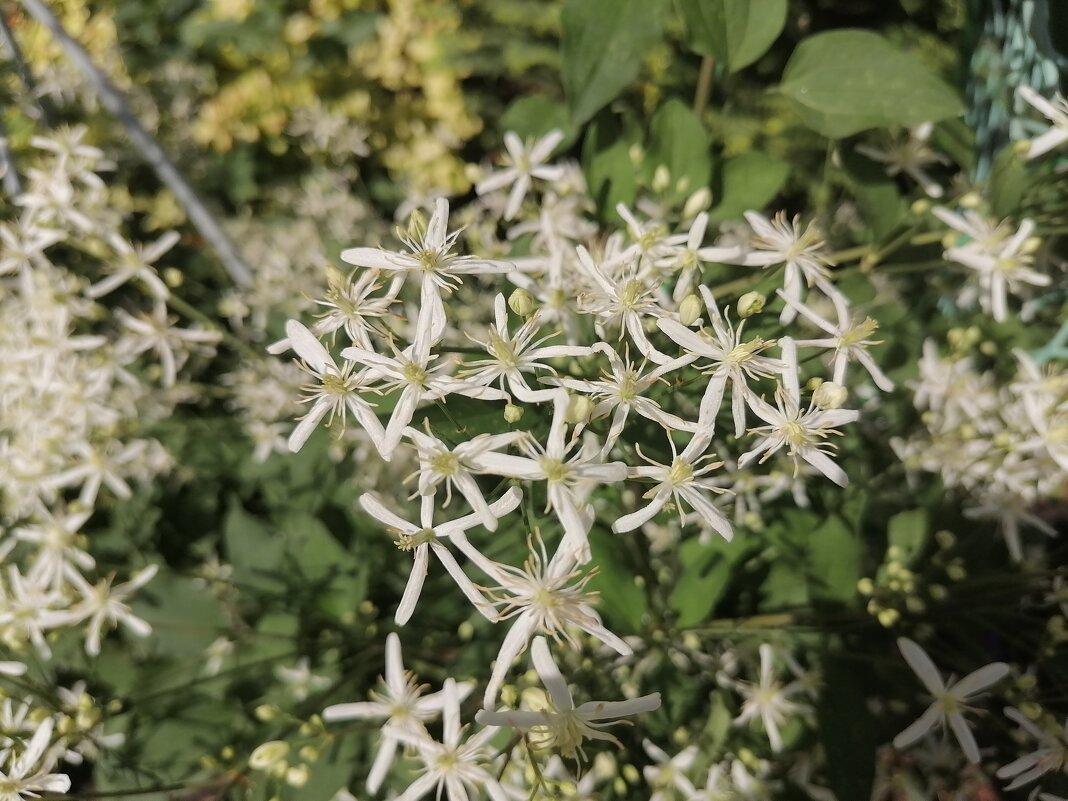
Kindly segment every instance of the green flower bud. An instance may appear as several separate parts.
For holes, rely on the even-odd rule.
[[[511,293],[508,299],[508,305],[512,312],[521,317],[526,318],[533,314],[536,308],[536,302],[533,296],[526,289],[518,288]]]
[[[521,407],[510,403],[505,406],[504,415],[503,415],[506,422],[513,424],[519,421],[522,417],[524,413],[524,409]]]
[[[848,392],[846,388],[833,382],[825,381],[816,389],[813,395],[813,399],[818,407],[825,410],[841,408],[845,403],[848,397]]]
[[[762,312],[766,303],[766,297],[761,293],[754,291],[750,291],[741,296],[737,304],[737,310],[739,317],[744,319],[753,316]]]
[[[572,395],[569,400],[569,403],[565,419],[571,425],[588,422],[594,408],[594,403],[590,398],[584,395]]]
[[[670,186],[671,180],[670,172],[665,165],[660,165],[655,168],[652,184],[652,189],[656,192],[664,192]]]
[[[712,199],[712,194],[709,188],[703,186],[691,194],[684,205],[682,213],[682,217],[687,220],[695,218],[700,212],[706,209],[710,206]]]
[[[690,294],[681,301],[679,308],[680,322],[686,326],[692,326],[700,317],[704,310],[704,306],[700,298],[696,295]]]
[[[285,759],[289,753],[290,747],[286,741],[273,740],[264,743],[254,749],[249,758],[249,767],[255,770],[266,770]]]

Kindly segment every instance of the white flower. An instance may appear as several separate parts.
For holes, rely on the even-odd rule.
[[[782,750],[783,744],[780,729],[788,717],[801,711],[803,706],[791,700],[791,696],[803,690],[803,684],[797,680],[784,685],[777,680],[774,668],[774,651],[771,645],[764,643],[759,648],[760,661],[759,680],[755,683],[725,679],[729,684],[744,697],[741,714],[735,720],[735,725],[745,725],[757,718],[761,720],[773,751],[778,752]]]
[[[816,286],[825,294],[832,296],[838,292],[831,283],[826,258],[822,251],[823,242],[819,238],[819,234],[812,224],[801,231],[799,216],[788,222],[784,212],[780,212],[771,220],[756,212],[748,211],[743,214],[753,230],[752,249],[735,262],[731,258],[724,261],[765,268],[782,263],[785,267],[783,290],[786,295],[797,302],[801,302],[802,280],[810,286]],[[797,313],[788,305],[780,314],[780,322],[784,324],[791,322]]]
[[[690,745],[672,757],[646,738],[642,743],[645,751],[655,764],[643,767],[643,776],[654,791],[648,801],[670,801],[676,797],[676,791],[685,799],[695,798],[697,790],[685,773],[693,768],[698,755],[697,745]]]
[[[509,333],[507,302],[503,294],[498,293],[494,301],[494,322],[486,342],[470,337],[488,352],[491,358],[467,362],[459,375],[464,381],[479,385],[489,385],[499,380],[502,387],[524,402],[540,402],[553,397],[555,391],[551,389],[532,390],[524,375],[540,369],[552,372],[552,368],[541,361],[552,358],[588,356],[592,351],[590,347],[567,345],[543,345],[555,333],[536,338],[541,328],[541,313],[536,313],[523,323],[513,336]]]
[[[649,340],[644,328],[645,319],[663,317],[666,313],[659,303],[658,292],[659,288],[655,276],[643,274],[639,267],[639,262],[607,259],[600,265],[596,264],[589,252],[581,245],[576,248],[579,268],[590,288],[580,294],[579,302],[582,309],[596,318],[599,332],[618,323],[620,337],[626,332],[642,355],[660,365],[671,359],[658,351]]]
[[[563,167],[545,165],[546,161],[565,136],[561,130],[553,130],[537,141],[525,144],[514,131],[504,133],[504,142],[508,155],[505,160],[506,168],[485,178],[476,185],[477,194],[482,195],[512,186],[504,212],[503,220],[512,220],[518,212],[524,198],[529,190],[533,177],[555,183],[564,173]]]
[[[275,667],[275,675],[283,684],[287,686],[292,697],[298,702],[306,699],[309,694],[324,689],[330,685],[330,680],[326,677],[314,675],[310,669],[308,657],[300,657],[292,668],[281,665]]]
[[[601,380],[592,381],[567,378],[551,378],[547,382],[588,396],[596,403],[590,419],[598,419],[612,412],[610,427],[602,445],[601,453],[605,458],[620,436],[631,411],[656,422],[666,429],[693,432],[699,427],[663,410],[657,402],[643,395],[666,375],[694,361],[698,356],[689,355],[665,363],[648,372],[644,372],[645,363],[635,369],[628,354],[624,360],[608,343],[597,342],[591,350],[607,355],[611,372],[604,372]]]
[[[1041,729],[1018,710],[1008,706],[1003,713],[1019,725],[1025,732],[1037,741],[1038,747],[1033,751],[1000,768],[996,774],[998,778],[1013,780],[1005,789],[1009,791],[1014,790],[1037,779],[1046,773],[1065,770],[1068,766],[1068,720],[1054,733]]]
[[[133,615],[126,601],[138,590],[149,582],[158,571],[158,565],[153,564],[141,569],[127,582],[113,586],[114,574],[92,585],[78,574],[70,576],[70,582],[82,597],[69,611],[55,613],[51,616],[55,623],[65,625],[87,621],[85,648],[89,656],[97,656],[100,651],[100,644],[105,628],[112,628],[120,624],[136,636],[143,637],[150,635],[152,628],[147,622]]]
[[[657,321],[661,330],[689,354],[712,361],[713,365],[702,369],[710,375],[700,406],[699,423],[713,432],[727,382],[732,382],[732,412],[735,425],[735,437],[741,437],[745,430],[747,384],[749,380],[771,377],[783,371],[786,367],[782,361],[758,355],[776,344],[775,340],[764,340],[760,336],[744,343],[741,338],[745,323],[744,319],[737,327],[721,315],[713,295],[707,287],[701,286],[699,290],[705,303],[712,329],[703,329],[699,335],[677,321],[665,318]]]
[[[434,496],[421,496],[420,526],[404,520],[389,510],[372,493],[365,493],[359,497],[360,506],[374,518],[388,527],[395,536],[399,550],[414,552],[414,561],[408,582],[395,616],[398,625],[403,625],[411,618],[420,595],[428,569],[429,554],[432,550],[466,596],[487,619],[494,620],[495,615],[490,605],[463,571],[441,540],[460,534],[480,523],[480,515],[473,514],[442,524],[434,525]],[[522,499],[522,491],[513,487],[499,500],[489,505],[490,514],[498,518],[514,510]]]
[[[836,427],[858,420],[858,411],[841,409],[819,410],[812,404],[803,412],[800,403],[800,393],[796,351],[793,340],[784,338],[779,341],[786,368],[783,373],[782,382],[776,390],[776,407],[772,407],[760,398],[750,396],[751,409],[769,425],[753,428],[751,432],[763,436],[757,445],[738,459],[738,466],[743,468],[759,456],[761,463],[784,447],[796,465],[798,459],[806,461],[828,478],[841,486],[847,486],[848,480],[846,474],[827,454],[835,449],[833,445],[824,441],[829,434],[839,434]]]
[[[135,279],[142,281],[157,300],[166,300],[170,294],[168,287],[159,277],[153,265],[180,240],[179,233],[170,230],[149,246],[132,245],[123,237],[113,232],[107,238],[108,244],[114,249],[114,255],[103,262],[112,274],[89,287],[86,291],[87,296],[95,299],[110,293],[129,281]]]
[[[381,457],[386,461],[390,460],[405,430],[411,422],[418,404],[425,400],[440,400],[451,394],[458,394],[477,399],[494,400],[508,400],[507,394],[499,390],[478,385],[440,374],[446,365],[431,366],[431,362],[438,357],[430,353],[432,331],[424,325],[424,317],[420,315],[414,342],[402,351],[395,351],[393,359],[360,347],[346,348],[342,353],[343,358],[369,366],[380,382],[374,387],[379,392],[401,391],[380,442],[376,443]]]
[[[597,595],[587,590],[586,585],[592,576],[577,569],[576,553],[561,546],[549,560],[539,536],[535,534],[532,541],[528,543],[529,555],[521,569],[491,561],[479,552],[462,536],[453,536],[457,547],[499,585],[494,591],[494,603],[503,608],[496,616],[497,620],[514,620],[500,647],[484,696],[484,707],[491,707],[513,661],[526,647],[531,636],[538,633],[565,640],[577,650],[581,645],[568,628],[574,627],[594,637],[624,656],[633,653],[629,645],[605,627],[593,606],[598,600]]]
[[[436,788],[436,796],[439,800],[444,793],[450,801],[470,801],[472,790],[478,795],[480,789],[486,792],[493,801],[511,801],[487,766],[491,758],[490,741],[497,732],[496,727],[486,727],[462,741],[463,731],[460,722],[460,695],[455,680],[447,678],[443,688],[443,730],[441,742],[433,740],[424,732],[415,735],[410,729],[396,729],[391,733],[400,741],[415,748],[419,759],[423,764],[422,774],[395,801],[416,801]]]
[[[51,651],[44,633],[59,623],[54,617],[61,613],[56,610],[65,602],[59,588],[52,587],[32,571],[27,576],[21,573],[17,565],[9,564],[7,568],[6,581],[0,584],[0,626],[4,627],[6,636],[17,641],[29,641],[41,656],[49,659]]]
[[[689,292],[695,281],[700,277],[702,265],[706,263],[721,262],[739,258],[743,254],[739,246],[725,247],[702,247],[708,224],[708,214],[702,211],[694,219],[684,241],[678,242],[675,238],[665,241],[657,251],[654,263],[658,269],[679,273],[673,292],[673,299],[678,303]]]
[[[475,465],[484,472],[529,481],[545,480],[548,484],[547,507],[555,512],[565,531],[565,542],[581,558],[588,557],[588,531],[592,521],[587,521],[580,512],[580,503],[576,485],[580,482],[613,483],[624,480],[627,466],[621,462],[602,463],[599,453],[583,449],[569,458],[575,440],[568,444],[566,440],[566,419],[569,401],[565,391],[559,390],[554,400],[554,414],[546,442],[544,446],[530,438],[519,442],[528,455],[524,457],[494,453],[484,453],[474,458]]]
[[[545,637],[535,637],[531,649],[532,660],[541,681],[548,693],[548,709],[541,711],[479,710],[475,720],[482,725],[511,726],[530,731],[535,748],[556,748],[565,758],[576,758],[582,753],[582,743],[587,739],[607,740],[619,745],[619,740],[599,729],[619,721],[615,719],[657,710],[661,704],[660,693],[655,693],[624,701],[590,701],[576,707],[567,684],[553,659]]]
[[[977,273],[980,287],[984,292],[980,299],[981,304],[999,323],[1007,318],[1007,293],[1020,294],[1019,283],[1034,286],[1048,286],[1051,282],[1050,276],[1031,269],[1033,258],[1028,249],[1028,240],[1035,227],[1033,220],[1024,220],[1015,234],[993,247],[983,247],[981,243],[975,242],[947,249],[944,258],[961,264]]]
[[[903,749],[916,742],[935,726],[947,727],[952,730],[966,757],[971,763],[978,763],[980,759],[978,745],[962,713],[968,710],[967,702],[979,693],[1007,676],[1010,670],[1007,664],[999,662],[989,664],[969,674],[960,680],[947,686],[934,664],[921,646],[909,639],[901,637],[897,641],[900,652],[934,699],[931,705],[920,718],[896,736],[893,741],[894,749]]]
[[[12,751],[6,753],[7,765],[0,773],[0,801],[21,801],[25,798],[37,797],[39,792],[66,793],[70,788],[71,782],[68,776],[48,772],[50,768],[44,766],[45,753],[50,743],[54,725],[53,718],[47,718],[39,726],[25,749],[20,753]]]
[[[644,508],[619,518],[612,526],[612,530],[618,533],[630,531],[648,522],[672,499],[681,517],[684,502],[691,507],[702,521],[729,542],[733,536],[733,530],[729,521],[714,505],[705,493],[722,493],[726,491],[709,480],[701,478],[707,473],[722,466],[723,462],[707,462],[716,454],[705,454],[712,437],[710,428],[705,433],[695,434],[681,454],[677,453],[672,438],[668,438],[673,457],[670,464],[662,464],[649,459],[638,448],[638,454],[651,465],[628,468],[628,477],[653,479],[658,483],[641,497],[650,501]]]
[[[856,361],[866,369],[876,386],[885,392],[893,391],[894,384],[881,370],[866,350],[871,346],[882,343],[868,339],[878,329],[878,323],[869,317],[858,323],[854,322],[845,298],[837,294],[831,297],[838,319],[836,324],[831,323],[806,306],[795,302],[780,293],[784,300],[805,318],[829,334],[830,338],[794,341],[797,346],[824,347],[835,351],[832,382],[843,386],[849,361]]]
[[[312,404],[290,435],[287,445],[292,452],[299,452],[322,419],[327,416],[327,426],[331,425],[336,414],[340,418],[343,431],[349,412],[353,415],[375,445],[381,450],[384,437],[384,430],[373,410],[372,405],[359,394],[365,389],[369,374],[364,370],[354,372],[356,364],[347,360],[341,369],[322,344],[307,328],[297,321],[291,320],[285,325],[290,345],[303,362],[301,366],[317,383],[304,386],[302,402]]]
[[[885,150],[880,150],[864,145],[857,145],[856,150],[871,159],[886,165],[886,175],[893,176],[903,172],[915,180],[930,198],[941,198],[944,190],[928,174],[925,168],[939,164],[944,165],[949,164],[948,159],[932,150],[928,145],[928,141],[933,131],[933,123],[924,123],[916,127],[909,129],[907,138],[902,141],[897,141]]]
[[[1021,86],[1017,88],[1017,93],[1028,103],[1051,121],[1052,127],[1047,131],[1031,142],[1026,156],[1029,160],[1044,154],[1068,141],[1068,100],[1057,93],[1051,101],[1038,94],[1035,90],[1028,86]]]
[[[451,501],[453,486],[465,498],[479,517],[481,524],[491,532],[497,529],[497,518],[491,511],[479,486],[473,475],[481,472],[474,463],[474,459],[482,454],[497,451],[506,447],[524,436],[520,431],[493,435],[481,434],[452,448],[430,433],[429,422],[424,420],[427,424],[427,433],[423,433],[412,427],[406,428],[405,433],[414,443],[418,453],[419,469],[417,473],[419,495],[433,497],[441,484],[445,485],[446,498],[441,508],[446,508]]]
[[[156,351],[162,372],[162,385],[168,387],[173,386],[177,379],[177,372],[186,358],[187,350],[194,345],[210,345],[219,341],[220,333],[198,328],[178,328],[173,325],[178,319],[168,315],[165,303],[157,301],[151,313],[133,316],[120,309],[116,312],[116,316],[128,332],[119,346],[125,355],[132,358],[151,349]]]
[[[478,259],[472,257],[455,255],[452,251],[460,232],[447,233],[449,206],[448,199],[438,198],[424,234],[419,241],[405,237],[403,241],[409,253],[397,253],[375,248],[360,247],[347,249],[341,253],[341,259],[352,265],[399,273],[416,273],[421,275],[421,291],[420,326],[426,326],[432,333],[432,338],[437,339],[444,330],[446,323],[441,291],[450,290],[461,283],[460,275],[471,274],[479,275],[510,272],[516,268],[512,263]]]
[[[386,641],[385,675],[379,678],[379,689],[370,691],[372,701],[336,704],[326,708],[322,715],[324,721],[331,722],[353,720],[385,719],[380,744],[367,779],[367,790],[372,794],[378,791],[393,761],[399,742],[394,733],[401,730],[420,731],[424,723],[437,717],[444,706],[444,695],[440,692],[423,695],[426,685],[418,684],[414,673],[403,668],[400,638],[392,631]],[[464,683],[456,687],[461,701],[470,693],[472,685]]]

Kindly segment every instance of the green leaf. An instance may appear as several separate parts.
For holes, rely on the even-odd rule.
[[[640,132],[629,120],[622,126],[613,115],[606,112],[599,115],[589,126],[583,143],[582,162],[587,184],[602,219],[609,218],[616,219],[615,207],[620,203],[630,206],[637,193],[636,168],[629,151],[633,145],[640,144]]]
[[[500,120],[499,130],[512,130],[522,138],[540,138],[555,129],[563,130],[566,137],[557,150],[568,147],[574,140],[575,134],[568,111],[563,105],[544,96],[538,95],[519,98],[506,109]]]
[[[1025,192],[1031,179],[1022,157],[1015,152],[1014,144],[1010,143],[998,153],[993,162],[989,183],[989,197],[993,215],[999,218],[1013,216],[1019,209]]]
[[[875,768],[875,756],[880,736],[878,725],[869,712],[863,680],[859,677],[870,673],[870,665],[847,659],[842,654],[824,653],[821,665],[824,684],[830,691],[821,693],[817,707],[818,731],[825,753],[835,757],[826,763],[831,787],[838,799],[865,799],[871,797]]]
[[[926,542],[929,531],[929,522],[926,510],[921,509],[900,512],[889,519],[887,529],[888,545],[900,549],[902,553],[901,559],[905,564],[909,564],[921,553]]]
[[[565,0],[561,18],[562,27],[561,64],[564,87],[574,125],[585,122],[616,97],[638,76],[644,54],[659,38],[661,33],[663,0]]]
[[[809,586],[800,567],[787,561],[779,561],[773,563],[761,587],[761,593],[763,597],[762,610],[774,611],[807,605],[809,601]]]
[[[219,603],[201,582],[163,570],[132,603],[133,612],[153,626],[153,641],[160,651],[182,657],[198,659],[206,648],[225,631],[225,623]]]
[[[964,107],[957,93],[913,55],[902,51],[878,34],[863,30],[836,30],[812,36],[799,44],[786,66],[779,89],[791,102],[807,126],[830,138],[842,138],[866,129],[898,125],[913,126],[929,121],[935,122],[964,114]]]
[[[645,614],[648,608],[648,600],[644,589],[637,581],[634,571],[625,559],[625,552],[619,536],[595,529],[588,535],[593,557],[593,563],[599,571],[589,583],[590,589],[600,593],[600,609],[607,617],[624,625],[632,634],[641,631]]]
[[[746,210],[759,210],[765,208],[781,190],[790,172],[790,165],[754,150],[730,159],[723,164],[717,183],[718,192],[714,192],[715,204],[709,212],[710,221],[716,222],[741,218]]]
[[[237,584],[269,592],[280,592],[286,587],[280,573],[285,544],[283,539],[272,534],[261,520],[245,512],[238,500],[234,497],[224,522],[224,541],[226,548],[227,561],[234,566],[234,579]]]
[[[857,594],[856,584],[860,576],[860,564],[861,550],[859,537],[841,518],[836,515],[829,518],[810,535],[808,543],[811,594],[814,599],[844,603],[853,603]]]
[[[908,210],[907,202],[902,197],[894,180],[886,175],[883,166],[849,149],[843,149],[840,158],[851,191],[870,229],[873,243],[881,241],[905,218]]]
[[[670,99],[658,110],[651,121],[651,138],[646,157],[646,163],[651,170],[661,166],[667,167],[671,181],[667,194],[668,198],[681,201],[698,189],[709,185],[712,164],[710,139],[706,130],[689,106],[677,99]]]
[[[748,552],[738,544],[729,544],[717,538],[706,544],[691,538],[679,546],[679,561],[683,569],[669,598],[670,607],[678,614],[676,625],[681,628],[697,625],[707,620],[728,588],[734,565]]]
[[[687,40],[691,48],[697,52],[714,57],[732,73],[752,63],[765,53],[778,37],[784,27],[787,11],[787,0],[677,0],[686,28]]]

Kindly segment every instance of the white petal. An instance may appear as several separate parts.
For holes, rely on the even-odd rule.
[[[945,693],[945,686],[937,668],[922,647],[910,639],[902,637],[897,640],[898,648],[906,661],[920,679],[931,695],[937,698]]]
[[[557,710],[564,711],[575,709],[573,699],[567,684],[553,658],[547,642],[544,637],[539,636],[534,638],[531,648],[531,657],[540,679],[548,692]]]

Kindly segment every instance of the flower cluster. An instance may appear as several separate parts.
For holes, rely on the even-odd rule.
[[[83,530],[96,511],[133,495],[133,485],[146,483],[170,468],[170,456],[145,430],[187,395],[180,382],[181,369],[193,356],[211,353],[218,335],[197,326],[179,327],[167,304],[172,292],[155,265],[177,241],[177,234],[166,234],[147,246],[126,239],[121,219],[113,210],[100,171],[109,168],[102,152],[84,141],[85,129],[75,128],[32,139],[33,160],[23,160],[25,185],[10,207],[14,215],[0,222],[0,356],[4,364],[4,389],[0,415],[0,549],[4,563],[0,581],[0,627],[3,650],[17,661],[4,662],[4,674],[20,675],[38,660],[47,660],[63,631],[82,639],[87,655],[99,655],[103,637],[118,626],[141,638],[150,632],[149,625],[130,611],[129,600],[158,570],[154,563],[139,568],[125,583],[98,568]],[[18,702],[7,700],[2,774],[5,797],[37,790],[67,790],[70,780],[50,773],[60,758],[73,762],[122,741],[100,730],[100,712],[82,686],[60,690],[61,705],[31,693]]]
[[[947,357],[940,355],[934,341],[926,341],[913,399],[928,433],[908,440],[895,439],[891,444],[910,470],[940,474],[946,487],[963,489],[972,504],[965,514],[999,521],[1010,553],[1016,561],[1024,557],[1020,526],[1028,526],[1050,535],[1056,534],[1052,526],[1032,511],[1040,502],[1059,497],[1068,478],[1068,453],[1064,436],[1068,428],[1068,377],[1054,364],[1044,370],[1027,354],[1016,350],[1017,371],[1010,382],[1000,382],[993,372],[978,372],[974,358],[961,352]],[[970,334],[958,331],[955,339],[960,345]]]
[[[568,757],[582,753],[582,740],[610,738],[598,729],[604,719],[656,709],[657,697],[575,705],[550,651],[549,641],[577,650],[581,631],[626,659],[633,647],[603,625],[590,590],[591,527],[603,525],[621,535],[679,517],[680,533],[707,531],[729,540],[735,535],[729,507],[735,491],[749,501],[758,475],[822,476],[844,487],[849,478],[835,460],[835,438],[859,413],[844,408],[847,380],[894,388],[869,354],[875,321],[858,320],[837,287],[817,234],[797,220],[748,213],[752,234],[745,244],[707,245],[708,217],[700,212],[677,234],[620,206],[627,229],[599,242],[589,239],[583,198],[562,207],[553,190],[574,167],[545,164],[559,134],[533,144],[508,138],[508,167],[482,181],[468,237],[497,252],[495,232],[481,220],[516,220],[505,237],[527,236],[531,254],[513,262],[461,254],[460,231],[450,231],[448,201],[436,199],[429,219],[414,214],[399,250],[361,246],[342,251],[341,258],[356,269],[321,303],[325,309],[311,328],[291,319],[278,349],[292,347],[307,378],[302,390],[306,411],[288,438],[290,450],[301,450],[318,426],[357,433],[384,461],[411,464],[419,513],[400,515],[382,492],[362,494],[359,505],[414,561],[395,619],[401,627],[414,616],[433,555],[472,605],[488,622],[510,622],[485,688],[480,723],[531,729],[534,741]],[[459,783],[483,782],[482,774],[461,766],[486,764],[488,735],[461,755],[456,723],[446,722],[445,742],[431,744],[420,731],[387,728],[386,741],[408,744],[427,762],[427,772],[401,797],[413,799],[437,785],[460,798]],[[732,310],[701,280],[702,264],[717,262],[782,271],[780,323],[758,319],[766,298],[749,294]],[[499,697],[513,663],[529,648],[547,691],[545,707],[529,711],[498,709]],[[529,555],[521,568],[488,557],[486,545],[526,528]],[[772,708],[755,699],[740,720],[760,716],[775,746],[778,724],[793,702]],[[828,354],[827,380],[802,381],[798,350]],[[457,403],[496,417],[480,431],[449,423]],[[626,509],[608,505],[599,488],[632,482],[641,496]],[[456,494],[472,511],[445,514]],[[754,699],[768,697],[766,664]],[[526,213],[533,190],[541,211]],[[536,505],[545,505],[535,531]]]

